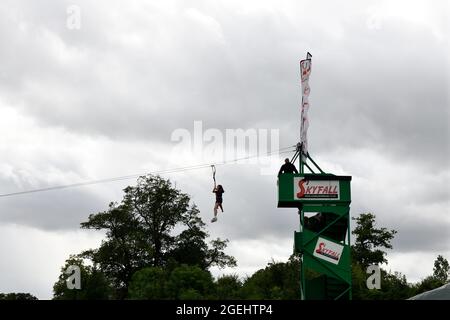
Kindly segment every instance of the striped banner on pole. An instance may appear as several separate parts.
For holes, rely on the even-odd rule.
[[[311,61],[312,55],[308,52],[305,60],[301,60],[300,62],[301,80],[302,96],[301,119],[300,140],[302,148],[302,153],[301,155],[303,160],[306,160],[306,156],[308,152],[308,144],[307,133],[309,125],[308,111],[309,109],[309,102],[308,98],[310,93],[309,81],[309,77],[311,73]]]

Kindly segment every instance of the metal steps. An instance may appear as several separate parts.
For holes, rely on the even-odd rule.
[[[307,294],[309,300],[348,300],[349,296],[348,292],[344,293],[348,286],[341,280],[331,277],[324,275],[322,275],[307,281]]]

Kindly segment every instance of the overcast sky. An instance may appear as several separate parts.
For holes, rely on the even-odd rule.
[[[348,1],[344,4],[333,1],[121,1],[1,0],[0,12],[0,194],[211,162],[195,153],[188,157],[178,155],[171,137],[175,130],[184,128],[193,134],[194,121],[202,121],[203,129],[217,129],[225,135],[225,129],[279,130],[279,148],[298,142],[300,93],[299,61],[310,51],[312,55],[310,109],[309,152],[326,172],[353,176],[351,216],[370,211],[377,216],[378,225],[398,230],[386,269],[404,273],[410,281],[417,281],[432,273],[433,261],[439,253],[450,259],[450,140],[449,89],[450,85],[449,6],[445,1]],[[106,209],[109,201],[121,201],[123,187],[136,181],[125,181],[4,198],[0,198],[0,292],[29,292],[41,298],[51,298],[53,285],[65,260],[70,254],[98,246],[103,234],[78,229],[90,214]],[[214,275],[225,273],[251,274],[271,260],[285,261],[292,252],[294,230],[298,230],[298,216],[294,209],[276,209],[276,169],[272,175],[261,174],[261,164],[244,162],[217,167],[217,179],[225,186],[224,214],[219,215],[219,223],[207,224],[211,236],[230,239],[227,252],[237,257],[239,268],[213,271]],[[207,168],[165,175],[191,196],[205,221],[211,220],[213,203],[211,171]],[[80,28],[73,29],[74,8],[80,10]],[[284,154],[273,163],[281,164]]]

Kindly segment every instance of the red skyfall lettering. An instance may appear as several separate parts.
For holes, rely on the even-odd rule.
[[[303,179],[299,181],[300,192],[297,193],[297,198],[300,198],[304,197],[305,191],[304,183],[308,184],[307,180]]]
[[[319,244],[319,248],[316,251],[316,252],[330,257],[334,257],[334,259],[339,260],[340,256],[338,253],[330,249],[327,249],[324,242],[323,244],[323,242]]]

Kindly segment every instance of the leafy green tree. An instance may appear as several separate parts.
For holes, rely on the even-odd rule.
[[[213,280],[210,272],[202,269],[197,266],[192,266],[182,265],[182,266],[175,268],[170,275],[167,282],[167,295],[169,299],[193,300],[202,299],[209,299],[213,297]]]
[[[169,252],[167,256],[171,259],[179,264],[196,265],[205,270],[212,266],[217,266],[221,268],[228,266],[233,267],[237,265],[235,258],[224,253],[228,240],[215,239],[210,242],[210,248],[204,240],[210,235],[205,230],[205,223],[200,219],[198,209],[194,206],[183,218],[183,223],[187,228],[174,238],[173,248]]]
[[[439,255],[434,262],[433,275],[426,277],[419,282],[414,286],[414,292],[411,296],[417,295],[421,293],[435,289],[440,287],[444,285],[448,281],[449,275],[449,269],[450,269],[448,261],[443,256]]]
[[[182,219],[187,228],[174,238],[173,245],[168,255],[172,260],[179,264],[193,265],[197,265],[203,269],[207,269],[207,265],[206,258],[208,249],[208,245],[205,241],[208,235],[204,228],[205,225],[198,215],[198,211],[195,207]]]
[[[0,300],[38,300],[38,298],[29,293],[11,293],[3,294],[5,293],[0,293]]]
[[[103,273],[98,268],[91,266],[86,266],[81,258],[72,255],[69,259],[67,259],[65,264],[61,269],[61,273],[58,280],[54,285],[53,289],[54,293],[54,300],[104,300],[109,299],[112,293],[112,289]],[[68,289],[66,281],[69,276],[64,272],[72,265],[78,266],[80,270],[81,289]]]
[[[121,204],[111,203],[108,211],[90,215],[88,221],[81,224],[84,229],[107,230],[107,240],[103,241],[99,249],[84,251],[82,255],[100,266],[101,270],[110,277],[119,293],[117,298],[125,298],[129,283],[133,274],[137,271],[148,266],[163,266],[164,252],[170,248],[174,240],[170,232],[189,210],[189,196],[171,187],[170,182],[159,177],[147,176],[138,179],[137,186],[124,188],[125,195]]]
[[[297,256],[291,256],[288,262],[284,263],[271,261],[265,269],[261,269],[256,272],[250,277],[246,279],[243,285],[242,292],[243,298],[248,299],[299,299],[300,281],[299,274],[300,262]]]
[[[99,248],[95,249],[87,250],[81,253],[80,257],[88,259],[98,266],[111,282],[115,289],[115,298],[124,298],[126,294],[128,285],[132,275],[138,270],[144,267],[150,263],[150,254],[145,248],[145,241],[141,236],[142,232],[138,223],[130,214],[129,205],[125,204],[119,205],[115,203],[111,203],[108,210],[94,215],[90,215],[88,221],[81,224],[82,228],[101,230],[107,230],[106,235],[107,239],[103,240]]]
[[[423,279],[418,283],[416,284],[414,288],[414,293],[410,296],[412,296],[428,291],[438,288],[445,284],[444,282],[432,275]]]
[[[381,269],[381,290],[367,290],[366,293],[365,299],[372,300],[404,300],[409,298],[414,292],[413,288],[407,281],[406,276],[398,272],[391,273]]]
[[[449,262],[442,256],[440,255],[439,254],[434,263],[433,274],[434,277],[440,281],[440,282],[445,283],[448,281],[449,277],[449,270],[450,272]]]
[[[213,266],[218,266],[219,268],[232,267],[238,266],[234,257],[225,254],[223,250],[227,247],[228,239],[222,240],[219,238],[210,241],[211,247],[207,250],[205,262],[207,268]]]
[[[381,282],[381,289],[374,289],[368,290],[366,281],[369,275],[362,268],[360,264],[354,264],[352,267],[352,295],[354,300],[403,300],[411,297],[414,293],[414,287],[407,282],[406,276],[398,272],[387,272],[383,269],[380,270]]]
[[[215,298],[222,300],[229,300],[242,299],[241,289],[242,287],[242,283],[237,275],[225,275],[218,278],[216,284],[216,289]]]
[[[129,287],[129,299],[167,299],[166,289],[167,283],[168,275],[166,271],[159,267],[149,267],[141,270],[135,273],[132,277]]]
[[[199,211],[195,205],[191,205],[189,196],[174,188],[169,181],[157,176],[148,175],[138,179],[136,186],[130,186],[124,189],[124,196],[121,203],[111,203],[107,211],[90,215],[88,221],[81,224],[82,229],[106,230],[106,238],[97,249],[86,250],[79,256],[90,260],[104,273],[115,289],[115,298],[122,299],[127,297],[129,285],[132,279],[133,274],[142,269],[150,267],[160,267],[173,269],[182,264],[196,265],[205,270],[214,265],[221,267],[237,265],[235,259],[222,251],[226,248],[227,240],[214,239],[209,247],[205,240],[209,235],[204,229],[204,224],[199,215]],[[179,234],[174,233],[179,230]]]
[[[128,299],[177,299],[184,300],[213,299],[217,298],[217,285],[214,284],[210,271],[204,270],[197,266],[180,265],[171,270],[155,267],[150,267],[142,269],[134,274],[130,283]],[[231,277],[225,277],[220,280],[222,290],[221,293],[230,294],[236,294],[240,287],[231,281],[226,280],[235,280]],[[225,283],[229,285],[225,289]]]
[[[386,228],[375,228],[375,215],[371,213],[365,213],[356,218],[352,218],[357,224],[352,233],[356,236],[354,245],[352,247],[352,258],[354,262],[360,264],[364,271],[370,264],[378,264],[387,263],[386,257],[386,252],[381,249],[392,249],[391,241],[394,237],[394,235],[398,232],[394,230],[389,230]]]
[[[376,228],[376,218],[374,214],[370,213],[364,213],[353,219],[356,220],[356,226],[352,233],[356,236],[354,244],[351,248],[352,250],[352,291],[353,299],[358,300],[369,300],[402,299],[408,298],[414,290],[410,284],[408,284],[405,276],[397,272],[391,273],[381,269],[381,289],[376,289],[368,290],[366,281],[369,276],[366,272],[368,266],[372,264],[378,264],[387,263],[385,249],[392,249],[391,242],[397,231],[388,229],[384,227],[380,228]]]
[[[352,298],[355,300],[363,300],[367,298],[368,289],[367,286],[366,282],[368,275],[362,268],[360,264],[356,263],[352,263]]]

